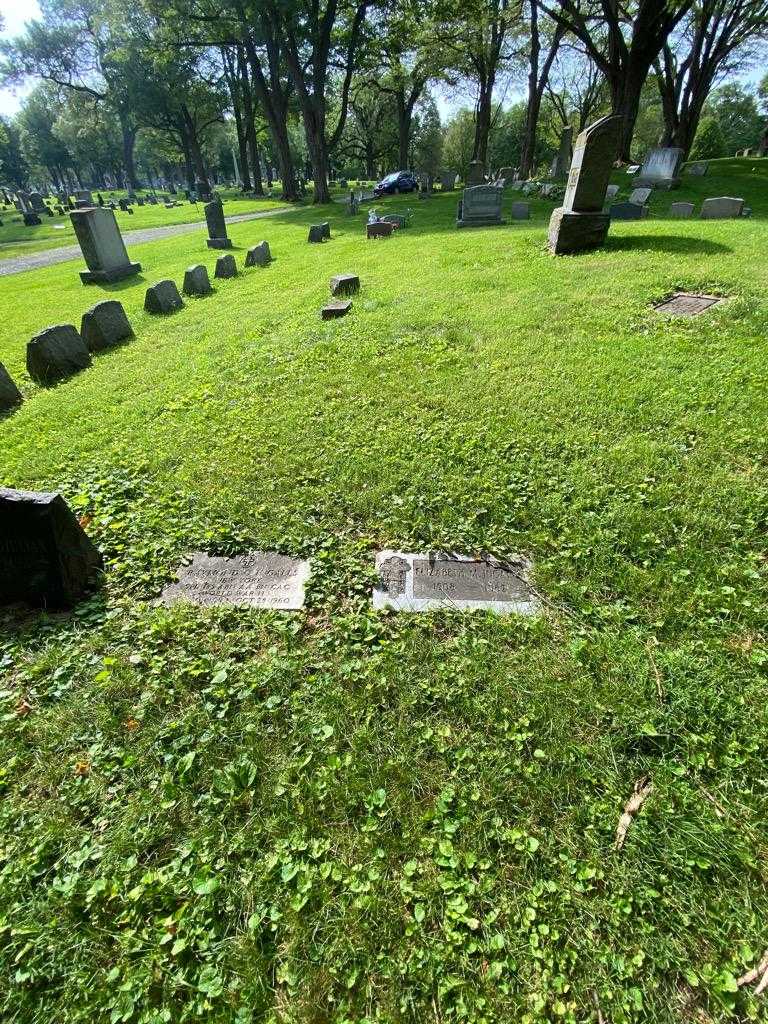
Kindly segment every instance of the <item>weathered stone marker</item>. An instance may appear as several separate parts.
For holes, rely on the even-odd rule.
[[[80,333],[90,352],[95,352],[110,348],[133,337],[134,333],[121,303],[116,300],[105,300],[96,304],[83,314]]]
[[[188,268],[185,272],[183,286],[183,293],[188,296],[203,296],[212,292],[212,287],[210,283],[207,270],[204,265],[200,264]]]
[[[645,205],[648,201],[653,191],[651,188],[645,187],[634,188],[629,197],[629,202],[634,204]]]
[[[42,222],[38,214],[30,211],[25,211],[23,214],[23,222],[25,226],[38,226],[42,224]]]
[[[330,222],[326,221],[327,222],[322,222],[320,226],[322,231],[323,238],[327,240],[331,240],[331,233]]]
[[[27,346],[26,360],[27,370],[31,378],[39,384],[48,385],[64,379],[91,365],[91,356],[85,343],[73,325],[56,325],[47,328],[31,339]]]
[[[12,411],[23,402],[23,397],[4,365],[0,362],[0,416]]]
[[[619,186],[614,184],[609,184],[606,189],[606,193],[605,197],[607,203],[613,200],[620,190]]]
[[[432,552],[420,554],[386,550],[376,554],[377,583],[373,592],[373,607],[378,608],[390,607],[402,611],[422,612],[438,609],[463,609],[488,610],[500,613],[535,614],[540,611],[540,604],[529,582],[531,565],[527,559],[516,557],[504,562],[494,559],[474,559],[459,555]]]
[[[324,228],[322,224],[311,225],[309,229],[308,238],[308,242],[313,243],[322,243],[326,236],[324,232]]]
[[[528,202],[520,201],[512,202],[511,211],[512,220],[526,220],[530,219],[530,205]]]
[[[566,126],[561,133],[559,149],[551,164],[550,171],[550,178],[554,181],[564,181],[567,179],[572,157],[573,143],[573,126]]]
[[[245,265],[247,267],[258,266],[262,267],[268,265],[271,260],[271,252],[267,241],[262,241],[257,245],[250,248],[246,254]]]
[[[505,223],[501,216],[503,190],[496,185],[477,185],[477,186],[465,188],[458,206],[456,226],[460,228],[467,227],[489,226],[500,225]]]
[[[223,249],[232,247],[232,243],[227,234],[227,228],[222,203],[218,199],[204,205],[204,209],[209,237],[206,244],[210,248]]]
[[[397,229],[405,229],[408,225],[408,216],[399,214],[386,214],[380,218],[380,222],[393,224]]]
[[[702,204],[701,219],[709,219],[736,218],[742,215],[744,208],[744,199],[735,197],[713,197],[704,200]]]
[[[671,204],[670,211],[672,216],[678,218],[691,218],[694,212],[694,204],[689,202],[679,202]]]
[[[102,565],[101,555],[89,539],[61,495],[47,492],[32,492],[0,488],[0,603],[23,601],[34,604],[57,607],[74,605],[98,582]]]
[[[238,272],[234,254],[227,254],[218,257],[215,268],[214,277],[218,279],[227,279],[236,277]]]
[[[705,176],[708,172],[709,165],[708,161],[693,161],[695,162],[688,163],[685,168],[685,172],[689,175],[694,176]]]
[[[333,296],[356,294],[360,288],[360,280],[358,275],[346,274],[342,274],[331,277],[330,284],[330,289]]]
[[[233,557],[218,557],[199,552],[193,554],[190,562],[179,569],[178,582],[165,587],[162,598],[165,603],[185,601],[202,606],[241,606],[287,610],[302,608],[304,604],[305,586],[310,574],[310,562],[271,552],[252,551],[247,554]]]
[[[484,184],[485,180],[485,169],[482,161],[474,160],[469,162],[466,180],[466,185],[470,187]]]
[[[166,314],[183,308],[183,301],[174,281],[167,279],[156,283],[148,288],[145,295],[144,310],[151,313]]]
[[[612,204],[609,209],[609,215],[611,220],[619,220],[623,221],[640,220],[647,216],[648,207],[629,201],[624,201],[618,203]]]
[[[718,296],[686,293],[676,293],[668,299],[658,304],[654,307],[657,312],[665,313],[669,315],[685,317],[692,317],[700,314],[724,300]]]
[[[328,320],[345,316],[352,308],[352,300],[337,300],[331,301],[324,306],[321,311],[321,319]]]
[[[651,150],[646,157],[636,179],[637,185],[646,185],[652,188],[666,190],[676,188],[680,185],[680,169],[684,154],[682,148],[670,147],[659,147]]]
[[[80,272],[81,279],[84,284],[95,283],[111,283],[136,274],[141,271],[141,265],[130,261],[113,211],[107,208],[93,207],[87,209],[73,210],[69,215],[89,270]]]
[[[597,121],[580,134],[576,143],[563,204],[553,211],[549,225],[548,246],[556,254],[573,253],[597,248],[605,242],[611,216],[602,210],[613,163],[616,155],[623,118],[619,115],[610,115]]]

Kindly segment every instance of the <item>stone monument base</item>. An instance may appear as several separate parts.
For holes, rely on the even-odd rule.
[[[462,218],[457,218],[456,225],[458,228],[469,227],[479,227],[504,225],[508,222],[504,218],[489,217],[474,217],[466,219]]]
[[[610,223],[610,214],[605,212],[568,213],[560,206],[554,210],[550,218],[548,237],[548,247],[554,254],[564,254],[580,252],[598,248],[603,245],[606,239]]]
[[[208,248],[215,249],[228,249],[233,247],[232,241],[227,237],[225,238],[207,238],[207,244]]]
[[[657,190],[671,190],[676,189],[681,185],[681,180],[679,177],[664,179],[637,176],[633,183],[633,187],[648,187]]]
[[[108,270],[93,271],[85,270],[80,272],[81,280],[83,284],[99,283],[112,283],[134,275],[140,272],[142,268],[140,263],[128,263],[128,264]]]

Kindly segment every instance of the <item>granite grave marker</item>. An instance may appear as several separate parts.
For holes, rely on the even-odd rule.
[[[87,209],[74,210],[69,214],[88,269],[79,273],[83,284],[96,283],[112,283],[141,272],[141,265],[130,261],[113,211],[107,208],[91,207]]]
[[[174,281],[167,279],[156,283],[148,288],[145,295],[144,310],[151,313],[165,314],[177,311],[183,307],[183,300]]]
[[[68,377],[91,365],[91,356],[85,343],[73,325],[55,325],[45,329],[32,338],[27,345],[26,359],[27,371],[33,380],[42,385],[50,385]]]
[[[201,552],[194,553],[190,561],[179,570],[177,582],[166,587],[162,596],[164,603],[186,601],[199,606],[239,606],[285,610],[300,609],[304,606],[305,586],[310,574],[310,562],[271,552],[252,551],[244,555],[229,557],[212,556]]]
[[[102,351],[117,345],[133,337],[134,333],[121,303],[116,300],[105,300],[96,304],[83,314],[80,333],[90,352]]]

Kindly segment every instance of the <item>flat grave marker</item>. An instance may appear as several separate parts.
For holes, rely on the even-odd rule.
[[[246,554],[231,557],[211,556],[203,552],[193,552],[190,560],[179,569],[177,582],[169,585],[163,590],[162,601],[167,604],[182,601],[205,607],[221,606],[263,608],[282,610],[295,610],[303,607],[305,598],[305,586],[310,574],[310,562],[272,552],[252,551]]]
[[[328,320],[339,318],[345,316],[352,308],[352,300],[334,300],[327,303],[321,310],[321,319]]]
[[[722,297],[716,296],[687,293],[678,293],[654,306],[655,311],[674,316],[691,317],[699,315],[708,309],[724,301]]]
[[[454,554],[430,552],[424,553],[410,553],[391,550],[376,553],[376,567],[378,579],[373,592],[373,608],[391,608],[402,611],[420,612],[441,609],[487,610],[502,614],[537,614],[540,610],[540,603],[528,580],[531,566],[529,560],[516,556],[506,562],[491,558],[480,559]]]

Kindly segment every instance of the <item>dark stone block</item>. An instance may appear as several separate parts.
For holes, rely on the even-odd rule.
[[[121,303],[115,300],[105,300],[95,305],[83,314],[81,325],[81,335],[88,348],[92,352],[103,350],[114,346],[132,337],[133,331]]]
[[[260,266],[266,266],[271,260],[271,255],[269,245],[266,241],[262,241],[256,246],[251,247],[246,254],[245,267]]]
[[[146,312],[164,314],[173,312],[183,307],[183,301],[176,285],[172,280],[163,280],[153,285],[147,289],[144,306]]]
[[[333,296],[356,294],[360,288],[360,280],[358,275],[346,274],[333,276],[330,282],[330,289]]]
[[[627,201],[613,204],[609,207],[609,215],[611,220],[621,220],[625,221],[634,220],[640,220],[644,218],[647,208],[640,204]]]
[[[0,603],[25,601],[33,604],[58,607],[75,605],[99,580],[103,558],[83,530],[76,517],[58,493],[30,492],[0,488]]]
[[[23,212],[23,221],[25,226],[38,226],[42,224],[40,217],[36,213],[30,212]]]
[[[352,309],[352,303],[350,299],[346,301],[333,301],[328,303],[321,311],[321,316],[323,320],[328,320],[341,317],[347,314]]]
[[[203,296],[211,293],[212,289],[206,267],[201,264],[187,268],[184,278],[183,287],[183,293],[188,296]]]
[[[235,258],[233,254],[229,254],[218,257],[215,269],[215,278],[222,279],[235,278],[238,272]]]
[[[4,365],[0,362],[0,414],[8,413],[22,403],[23,398],[15,383],[8,373]]]
[[[565,254],[586,251],[602,246],[606,239],[610,222],[609,214],[600,212],[568,213],[560,207],[553,211],[549,226],[548,243],[550,250],[556,254]]]
[[[73,325],[57,325],[47,328],[31,339],[27,346],[26,366],[30,377],[38,383],[45,385],[51,384],[66,378],[91,365],[91,356],[85,343]]]
[[[375,238],[387,238],[391,236],[396,229],[395,225],[387,222],[380,221],[373,223],[366,224],[366,235],[368,239]]]
[[[324,227],[321,223],[320,225],[311,225],[309,229],[308,242],[313,243],[322,243],[326,236],[324,233]]]

